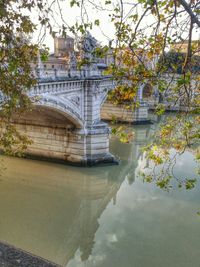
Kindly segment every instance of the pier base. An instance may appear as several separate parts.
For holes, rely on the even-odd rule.
[[[150,122],[150,120],[148,114],[148,105],[146,104],[142,104],[138,107],[133,110],[129,109],[124,105],[115,105],[111,103],[107,102],[105,102],[102,107],[101,110],[101,118],[102,120],[111,121],[113,120],[117,122],[123,122],[135,124],[143,124]]]

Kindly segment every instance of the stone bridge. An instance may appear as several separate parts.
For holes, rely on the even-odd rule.
[[[13,117],[13,121],[20,133],[25,133],[33,141],[26,151],[26,155],[33,158],[45,159],[64,162],[81,165],[92,165],[100,163],[117,163],[113,155],[109,154],[109,128],[107,124],[101,121],[100,114],[101,107],[106,98],[108,91],[115,87],[115,83],[111,76],[104,76],[98,68],[94,52],[97,46],[97,41],[88,33],[81,39],[80,54],[85,63],[79,71],[78,69],[75,55],[71,55],[70,62],[70,68],[67,70],[47,70],[43,68],[39,55],[37,68],[32,69],[39,83],[29,92],[30,96],[37,99],[34,103],[34,107],[29,111],[21,115],[17,114]]]
[[[114,83],[111,77],[102,75],[98,70],[79,70],[63,71],[46,71],[38,69],[36,74],[38,77],[38,85],[33,88],[30,92],[30,97],[36,97],[35,105],[33,109],[20,116],[14,118],[15,125],[19,131],[27,134],[31,138],[32,143],[28,148],[26,152],[27,156],[42,159],[47,159],[83,165],[93,165],[99,163],[116,163],[115,159],[109,152],[109,128],[107,124],[101,121],[100,116],[100,108],[106,97],[109,90],[113,89]]]

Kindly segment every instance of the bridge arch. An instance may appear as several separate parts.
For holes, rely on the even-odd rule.
[[[62,101],[62,100],[58,98],[46,97],[41,97],[39,101],[34,104],[35,107],[39,107],[50,111],[53,112],[57,113],[68,121],[72,123],[75,127],[80,129],[83,128],[84,124],[78,111],[76,107],[75,107],[68,101]]]
[[[74,164],[81,162],[82,163],[84,159],[85,154],[84,145],[84,138],[82,138],[82,135],[78,135],[79,129],[83,128],[83,124],[81,119],[74,114],[71,110],[66,107],[59,106],[59,103],[47,102],[38,101],[33,107],[32,109],[27,111],[22,114],[17,114],[13,117],[13,121],[16,125],[16,129],[21,133],[25,134],[32,141],[28,145],[25,151],[25,155],[32,158],[41,159],[46,159],[60,162],[64,162],[68,161]]]
[[[143,89],[143,98],[147,99],[151,97],[152,97],[153,93],[153,86],[149,83],[145,83]]]

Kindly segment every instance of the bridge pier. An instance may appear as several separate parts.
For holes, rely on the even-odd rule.
[[[88,165],[93,165],[97,163],[116,163],[115,157],[109,153],[109,138],[110,130],[107,124],[101,121],[101,116],[100,110],[102,102],[107,94],[108,89],[106,86],[106,80],[99,79],[95,78],[91,78],[87,80],[86,79],[84,91],[85,89],[84,99],[85,113],[84,111],[85,127],[82,132],[85,137],[85,159]]]
[[[103,105],[101,111],[101,118],[106,121],[112,121],[125,123],[138,124],[145,124],[150,122],[148,110],[149,109],[147,104],[143,103],[138,107],[134,108],[134,110],[130,109],[128,109],[126,105],[115,105],[111,103],[106,101]]]
[[[81,143],[84,153],[81,161],[82,165],[91,166],[99,164],[116,164],[118,163],[114,156],[109,152],[109,133],[110,131],[107,125],[107,124],[101,122],[98,124],[94,125],[89,129],[90,128],[84,129],[82,129],[76,132],[76,138],[80,140],[82,140]],[[70,162],[73,162],[74,158],[71,158]]]
[[[133,108],[132,105],[131,101],[129,104],[125,103],[126,104],[114,104],[111,102],[106,101],[102,106],[101,113],[101,117],[103,120],[110,121],[114,120],[114,121],[118,122],[122,122],[136,124],[145,124],[150,122],[148,110],[149,110],[148,104],[143,101],[143,97],[144,85],[142,83],[137,93],[137,97],[134,101],[136,105]]]

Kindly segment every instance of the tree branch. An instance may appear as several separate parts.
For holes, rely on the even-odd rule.
[[[190,16],[193,22],[194,23],[196,23],[200,28],[200,22],[197,16],[196,17],[191,8],[185,0],[179,0],[179,3],[183,6],[185,10]]]

